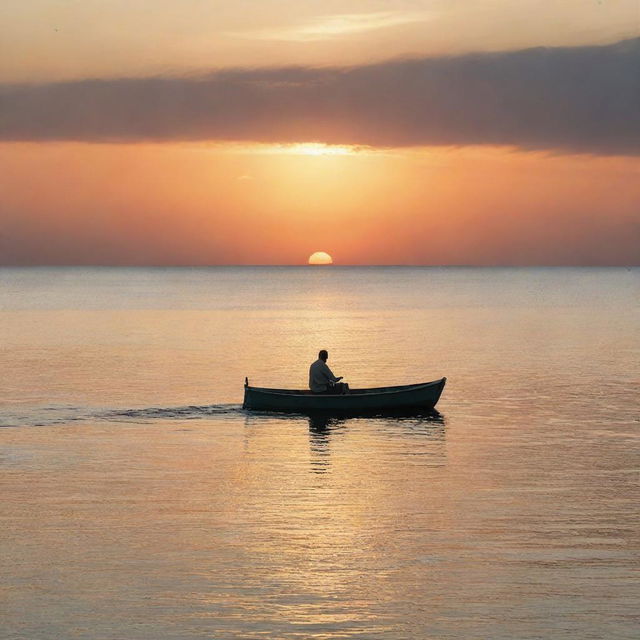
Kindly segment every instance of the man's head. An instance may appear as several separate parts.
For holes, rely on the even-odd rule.
[[[319,359],[325,362],[328,358],[328,352],[325,350],[320,350],[318,357]]]

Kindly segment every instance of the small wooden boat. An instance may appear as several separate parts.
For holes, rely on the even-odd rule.
[[[243,408],[252,410],[303,413],[328,412],[358,414],[356,413],[383,413],[387,411],[410,410],[432,410],[438,401],[446,383],[446,377],[442,379],[430,382],[400,386],[372,388],[352,389],[345,395],[315,394],[307,390],[294,390],[251,387],[245,379]]]

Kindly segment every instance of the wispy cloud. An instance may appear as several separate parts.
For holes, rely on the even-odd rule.
[[[305,42],[320,41],[340,37],[352,35],[363,32],[418,22],[423,22],[428,19],[428,14],[424,13],[396,12],[382,12],[351,14],[338,14],[318,17],[314,20],[305,23],[276,28],[269,28],[228,33],[229,36],[249,39],[296,42]]]
[[[321,142],[326,144],[389,147],[432,145],[510,145],[521,148],[609,154],[640,154],[640,39],[605,46],[531,49],[520,51],[398,61],[348,68],[307,68],[301,67],[224,71],[200,77],[160,77],[95,80],[36,85],[0,85],[0,140],[82,140],[86,141],[187,140],[247,141],[271,143]]]

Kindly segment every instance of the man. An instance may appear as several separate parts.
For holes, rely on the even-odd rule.
[[[321,350],[318,355],[318,360],[311,364],[309,372],[309,387],[312,393],[345,394],[349,389],[348,384],[339,382],[344,378],[335,376],[326,363],[329,353],[325,350]]]

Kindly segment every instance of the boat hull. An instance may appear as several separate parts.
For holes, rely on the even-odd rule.
[[[418,384],[393,387],[386,387],[370,389],[353,389],[349,394],[341,395],[315,394],[305,391],[278,389],[271,389],[245,386],[243,408],[252,410],[297,413],[331,412],[348,414],[392,412],[406,410],[432,410],[440,398],[446,382],[446,377],[436,381]]]

